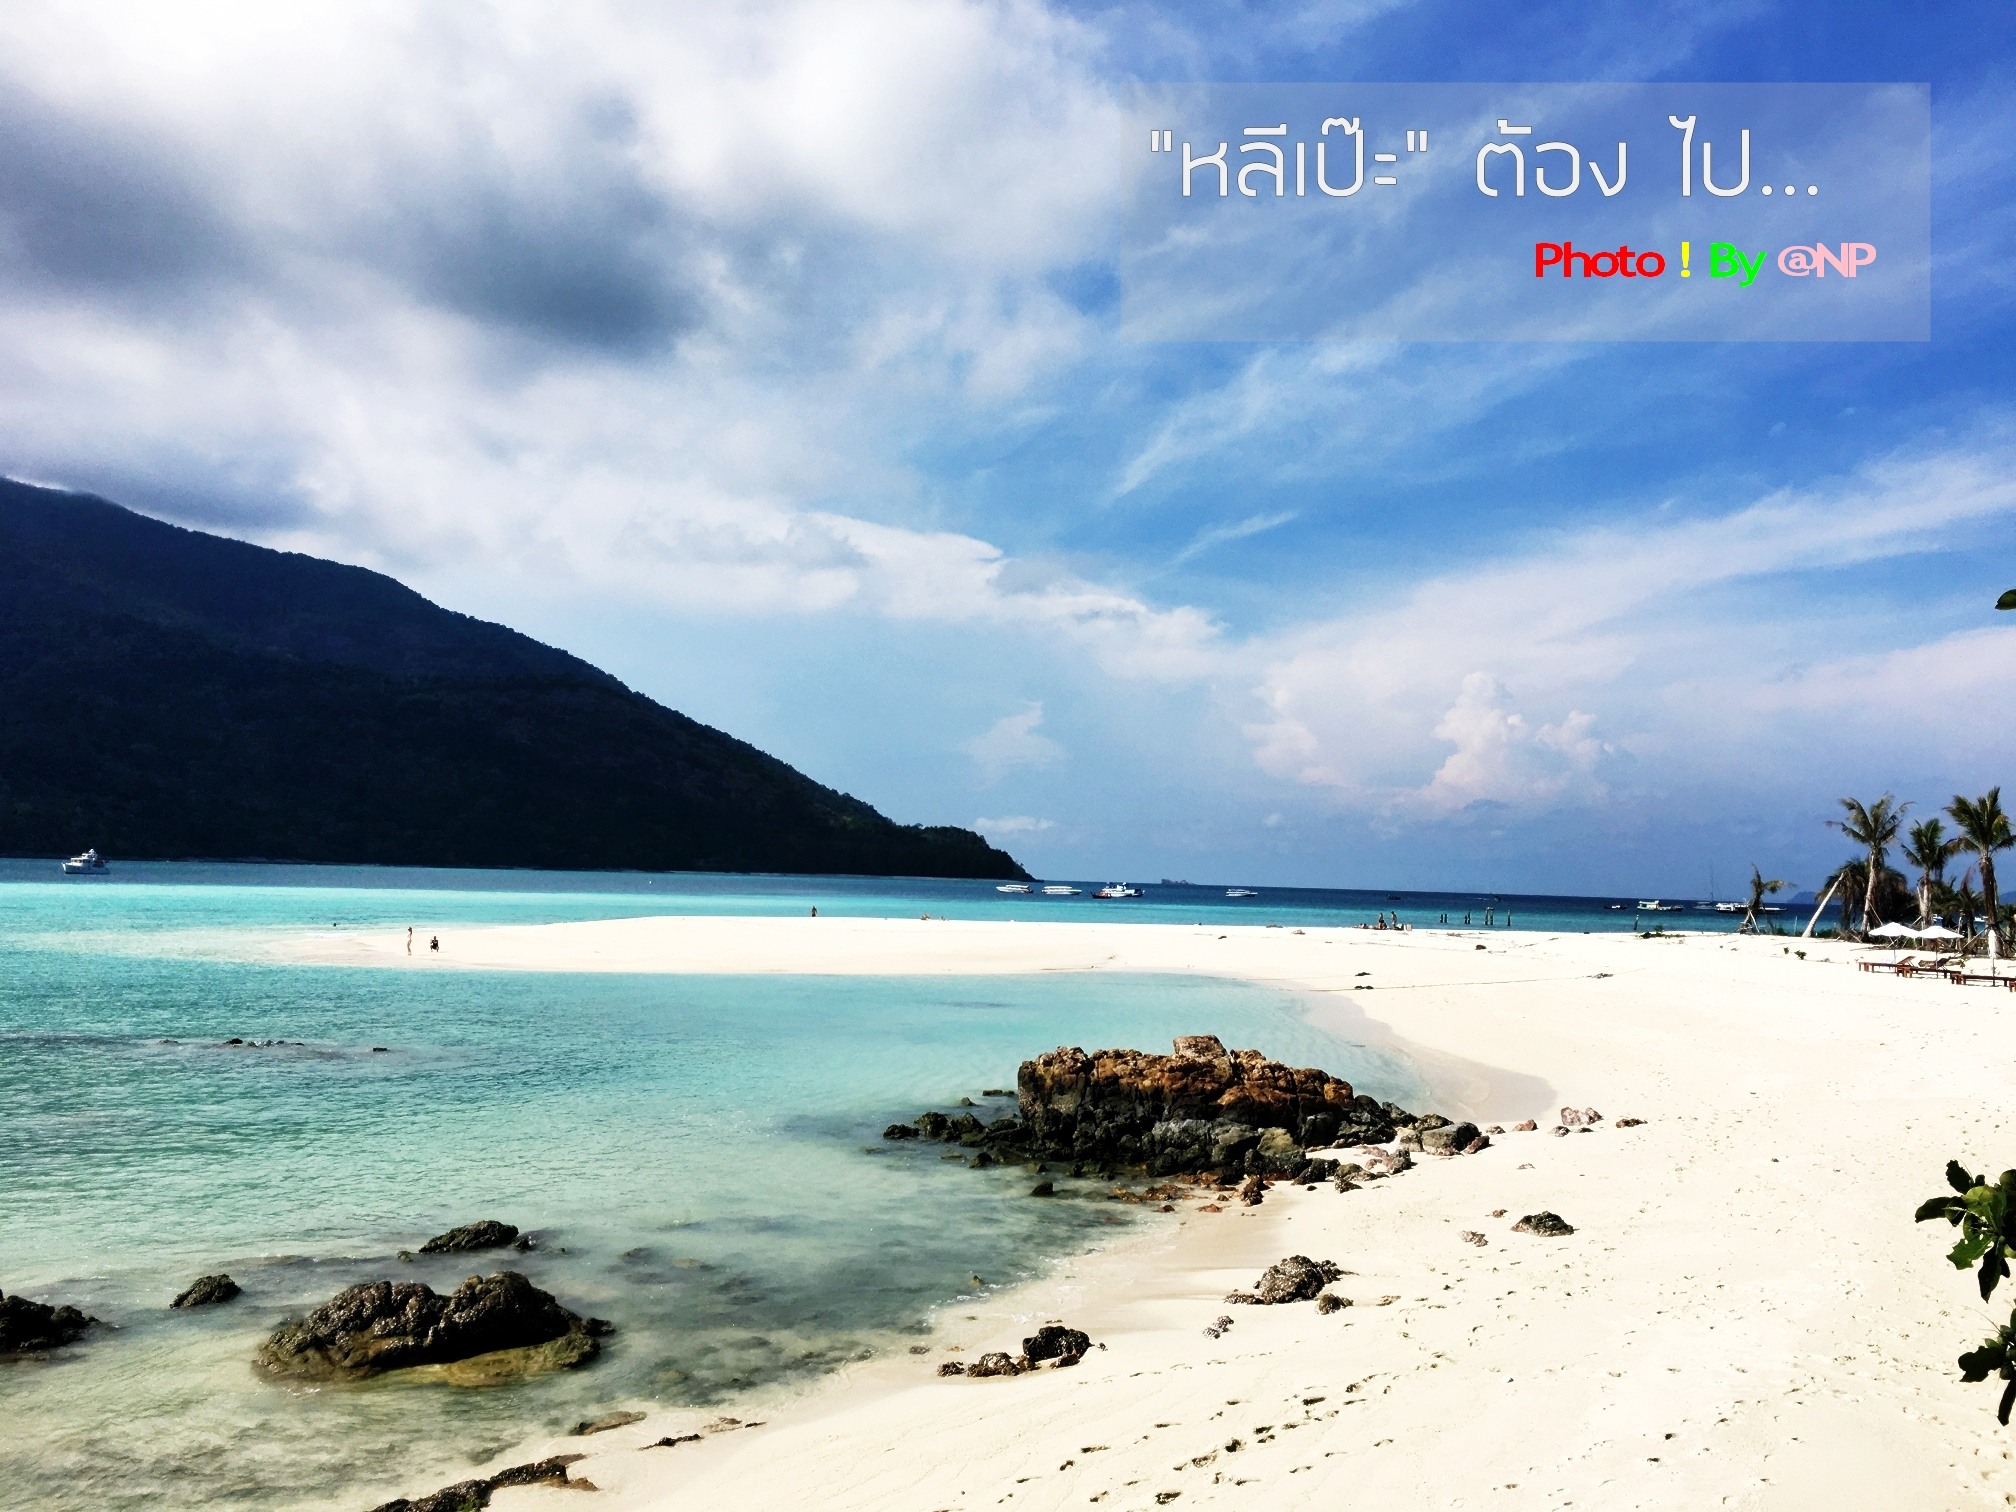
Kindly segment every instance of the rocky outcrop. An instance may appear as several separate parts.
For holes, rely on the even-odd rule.
[[[241,1287],[227,1274],[220,1273],[199,1278],[173,1300],[170,1307],[178,1309],[223,1304],[241,1295]]]
[[[0,1295],[0,1355],[41,1353],[71,1344],[98,1320],[88,1316],[73,1306],[40,1303],[18,1296]]]
[[[486,1358],[497,1368],[481,1379],[499,1379],[530,1371],[578,1366],[593,1358],[610,1326],[598,1319],[583,1319],[516,1272],[502,1271],[485,1278],[471,1277],[446,1298],[421,1283],[377,1281],[350,1287],[300,1320],[281,1325],[258,1350],[255,1363],[268,1374],[310,1380],[352,1379],[419,1365],[446,1365]]]
[[[1032,1363],[1054,1360],[1058,1368],[1075,1365],[1091,1349],[1091,1340],[1085,1332],[1056,1323],[1043,1325],[1034,1335],[1023,1340],[1023,1358]]]
[[[443,1254],[473,1252],[512,1245],[523,1251],[533,1247],[514,1225],[486,1219],[456,1228],[431,1239],[420,1247],[421,1254]]]
[[[538,1485],[568,1486],[586,1490],[596,1489],[591,1481],[570,1479],[568,1467],[582,1459],[583,1455],[561,1455],[537,1462],[511,1467],[488,1477],[461,1482],[417,1499],[399,1498],[379,1505],[372,1512],[474,1512],[489,1505],[493,1491],[509,1486]]]
[[[1357,1095],[1349,1083],[1318,1069],[1289,1067],[1254,1050],[1230,1051],[1214,1036],[1179,1037],[1170,1056],[1127,1050],[1059,1048],[1023,1063],[1018,1075],[1019,1109],[1031,1144],[1054,1158],[1146,1166],[1151,1173],[1239,1171],[1289,1175],[1303,1163],[1305,1148],[1391,1140],[1396,1122],[1410,1120],[1403,1110]]]
[[[1294,1255],[1272,1265],[1263,1274],[1254,1293],[1229,1293],[1227,1302],[1267,1305],[1275,1305],[1317,1298],[1328,1284],[1344,1273],[1330,1261],[1316,1261],[1301,1255]]]
[[[1515,1232],[1523,1232],[1548,1237],[1558,1237],[1572,1235],[1576,1230],[1558,1215],[1548,1211],[1523,1216],[1513,1227]]]

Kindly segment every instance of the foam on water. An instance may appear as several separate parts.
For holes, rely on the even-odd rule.
[[[1199,1029],[1348,1076],[1382,1098],[1416,1095],[1405,1065],[1319,1033],[1282,992],[1191,978],[724,978],[404,973],[250,963],[158,944],[313,924],[382,926],[414,916],[469,923],[651,912],[663,900],[530,882],[522,891],[184,884],[172,869],[153,886],[16,882],[0,894],[0,1288],[77,1304],[116,1326],[49,1360],[0,1367],[0,1478],[11,1504],[52,1510],[213,1506],[351,1508],[441,1484],[516,1441],[625,1404],[715,1404],[905,1342],[978,1275],[1010,1283],[1143,1217],[1086,1187],[1078,1200],[1028,1201],[1026,1172],[966,1170],[933,1147],[884,1145],[880,1128],[922,1110],[1010,1084],[1020,1059],[1056,1044],[1157,1046]],[[506,1264],[620,1330],[592,1368],[483,1391],[394,1378],[345,1389],[288,1390],[254,1377],[250,1352],[270,1327],[358,1279],[408,1275],[441,1287]],[[475,1217],[500,1217],[538,1234],[538,1251],[399,1262],[397,1251]],[[165,1304],[198,1273],[227,1269],[247,1293],[223,1308],[174,1313]],[[893,912],[922,911],[883,882]],[[231,1036],[291,1044],[226,1048]],[[832,884],[793,878],[814,897]]]

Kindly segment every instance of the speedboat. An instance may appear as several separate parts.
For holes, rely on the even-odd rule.
[[[1257,890],[1240,888],[1228,888],[1225,895],[1229,899],[1251,898],[1259,895]]]
[[[1062,897],[1064,896],[1079,896],[1082,890],[1072,886],[1061,884],[1053,884],[1042,887],[1042,893],[1046,896]]]
[[[96,850],[93,848],[60,863],[62,872],[71,875],[81,875],[102,874],[109,870],[108,864],[102,859]]]
[[[1714,902],[1713,907],[1718,913],[1733,914],[1742,912],[1744,906],[1734,902]]]
[[[1141,890],[1129,887],[1125,882],[1109,884],[1093,893],[1096,899],[1119,899],[1138,898],[1142,896]]]
[[[1009,883],[996,886],[996,891],[1005,894],[1029,894],[1033,891],[1029,883]]]
[[[1683,911],[1683,905],[1677,904],[1667,905],[1661,900],[1639,900],[1636,906],[1639,911],[1654,912]]]

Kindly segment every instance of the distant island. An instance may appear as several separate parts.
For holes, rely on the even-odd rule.
[[[899,824],[745,743],[654,702],[584,661],[504,627],[442,609],[384,574],[175,527],[97,498],[0,479],[0,854],[64,856],[89,844],[116,858],[188,858],[548,869],[767,871],[1026,879],[1015,859],[965,828]]]

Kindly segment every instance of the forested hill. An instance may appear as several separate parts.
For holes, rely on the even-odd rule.
[[[455,866],[670,870],[683,869],[1024,878],[1020,865],[967,829],[899,824],[742,742],[651,701],[585,662],[506,628],[449,612],[379,573],[181,529],[94,498],[0,480],[0,855],[60,855],[92,846],[116,858],[228,858]]]

